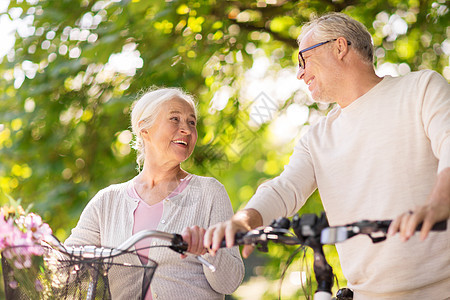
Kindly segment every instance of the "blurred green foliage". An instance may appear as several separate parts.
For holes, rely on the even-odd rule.
[[[27,204],[33,202],[34,208],[50,225],[61,240],[67,237],[87,202],[100,189],[113,183],[126,181],[136,175],[135,155],[130,146],[129,116],[131,104],[143,90],[153,85],[182,87],[197,97],[200,116],[198,125],[199,139],[194,155],[183,165],[189,172],[216,177],[225,185],[236,211],[247,202],[260,183],[279,174],[288,160],[296,141],[309,124],[328,111],[330,107],[313,103],[295,77],[298,51],[296,41],[302,24],[312,16],[332,11],[342,11],[365,24],[373,37],[375,48],[375,63],[380,70],[387,66],[399,74],[425,68],[434,69],[450,79],[449,59],[450,39],[448,4],[445,0],[369,0],[359,1],[319,0],[309,1],[259,0],[225,1],[210,0],[126,1],[62,0],[58,1],[18,0],[10,3],[8,9],[0,15],[11,20],[23,20],[27,24],[17,29],[15,47],[1,60],[0,69],[0,189]],[[278,276],[280,263],[292,249],[277,250],[267,268],[274,279]],[[320,198],[316,192],[301,212],[321,212]],[[292,107],[306,114],[300,123],[292,123]],[[255,102],[274,105],[265,111],[266,120],[254,120],[263,117]],[[279,84],[288,74],[294,80],[288,88]],[[285,128],[292,127],[289,138],[277,136]]]

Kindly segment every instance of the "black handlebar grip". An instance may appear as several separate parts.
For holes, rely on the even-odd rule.
[[[435,223],[431,229],[433,231],[445,231],[447,228],[447,220],[443,220],[445,221],[442,221]],[[420,231],[422,228],[423,223],[422,225],[422,223],[417,226],[416,231]]]
[[[434,224],[431,229],[431,231],[445,231],[447,228],[447,220],[443,220]],[[380,228],[383,230],[387,231],[387,230],[392,222],[392,220],[385,220],[383,221],[377,221],[378,228]],[[415,231],[419,231],[422,229],[423,223],[421,223],[416,227]]]
[[[443,220],[434,224],[431,229],[431,231],[445,231],[447,228],[447,220]],[[386,227],[386,229],[388,228],[392,221],[390,220],[382,222],[386,222],[384,226]],[[416,231],[420,231],[422,229],[423,223],[421,223],[416,227]]]

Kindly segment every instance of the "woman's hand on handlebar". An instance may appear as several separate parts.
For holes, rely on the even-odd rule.
[[[204,239],[204,247],[209,249],[210,254],[215,255],[225,237],[225,239],[227,248],[234,246],[235,240],[235,236],[237,232],[246,232],[262,225],[262,218],[259,212],[253,209],[245,209],[238,212],[228,221],[222,222],[210,227],[206,232]],[[253,252],[254,247],[250,245],[244,245],[242,252],[243,257],[246,258]]]
[[[187,252],[188,252],[195,255],[202,255],[206,253],[207,251],[203,244],[204,244],[204,237],[206,230],[197,226],[190,226],[192,227],[187,227],[182,231],[181,235],[183,239],[188,245],[188,247]],[[186,257],[186,254],[181,254],[182,258]]]

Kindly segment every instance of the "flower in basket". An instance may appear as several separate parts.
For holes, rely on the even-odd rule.
[[[41,245],[42,241],[52,234],[52,231],[48,224],[44,223],[39,215],[32,213],[27,213],[20,205],[20,201],[16,201],[9,197],[11,205],[2,207],[0,211],[0,251],[4,260],[5,259],[11,270],[8,274],[4,274],[8,280],[9,288],[14,289],[19,288],[22,293],[24,293],[32,299],[37,299],[43,290],[42,280],[45,280],[43,255],[45,250]]]

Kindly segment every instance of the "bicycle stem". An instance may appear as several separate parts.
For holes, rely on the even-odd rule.
[[[306,214],[300,218],[297,214],[292,221],[292,227],[294,232],[302,243],[303,244],[313,249],[314,253],[314,264],[313,266],[318,287],[315,294],[325,295],[324,299],[331,296],[332,287],[334,282],[333,277],[333,269],[326,260],[323,249],[323,245],[321,242],[321,231],[328,226],[328,222],[324,213],[319,219],[315,214]]]
[[[316,293],[319,292],[326,292],[331,294],[331,290],[333,285],[333,270],[326,260],[323,250],[322,246],[319,248],[313,248],[314,252],[314,263],[313,267],[316,279],[318,285]]]

